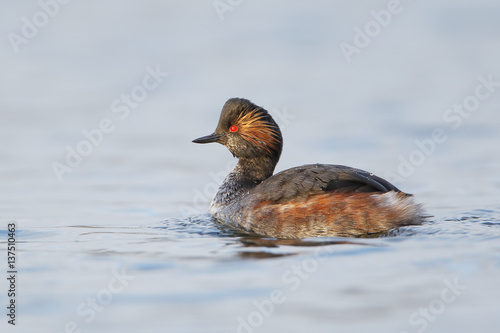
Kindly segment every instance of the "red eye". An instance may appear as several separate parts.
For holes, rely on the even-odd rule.
[[[238,127],[233,125],[233,127],[232,125],[229,129],[230,132],[237,132],[238,131]]]

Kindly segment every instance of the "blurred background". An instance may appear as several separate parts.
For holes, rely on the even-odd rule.
[[[500,184],[500,130],[500,2],[492,0],[386,1],[226,1],[67,1],[45,0],[4,3],[1,10],[0,97],[0,208],[3,224],[15,220],[26,235],[21,261],[26,271],[21,287],[20,321],[51,331],[62,331],[81,299],[99,290],[79,278],[102,285],[111,275],[108,265],[104,274],[98,267],[120,261],[150,288],[147,292],[139,291],[117,307],[130,314],[133,304],[143,304],[153,321],[164,317],[179,332],[236,331],[238,316],[252,307],[253,293],[236,280],[231,296],[213,291],[212,300],[223,303],[219,311],[204,312],[209,304],[181,296],[161,298],[166,281],[140,263],[148,262],[162,273],[167,267],[199,287],[198,270],[219,268],[220,260],[235,254],[222,245],[228,240],[214,237],[207,243],[184,243],[184,247],[164,242],[140,246],[149,237],[133,228],[160,226],[163,220],[178,219],[187,233],[191,216],[207,214],[211,197],[235,161],[226,149],[218,145],[194,145],[190,140],[213,132],[224,102],[231,97],[244,97],[269,110],[283,129],[285,144],[278,171],[307,163],[343,164],[364,169],[391,180],[405,192],[414,193],[438,225],[428,233],[465,233],[461,226],[439,225],[440,221],[476,218],[497,228],[472,232],[477,235],[498,235]],[[277,331],[284,322],[298,329],[309,327],[322,332],[339,326],[346,332],[370,327],[378,332],[416,331],[420,326],[407,325],[410,313],[433,298],[413,299],[381,312],[361,306],[367,302],[377,304],[381,293],[389,296],[388,305],[408,291],[407,286],[393,292],[380,290],[364,299],[360,278],[379,268],[368,264],[368,272],[356,267],[359,286],[330,286],[331,296],[361,301],[349,314],[367,321],[346,320],[331,324],[331,312],[321,296],[331,274],[317,275],[322,282],[302,292],[317,296],[307,317],[289,302],[279,315],[250,330]],[[484,304],[469,326],[442,318],[428,331],[477,329],[480,321],[484,333],[499,321],[488,315],[499,309],[484,281],[499,274],[498,245],[485,246],[469,257],[462,269],[488,255],[486,270],[480,270],[473,304]],[[118,311],[90,323],[85,329],[137,329],[145,316],[126,316]],[[430,246],[424,242],[399,255],[398,259],[377,258],[391,267]],[[424,262],[439,271],[428,272],[431,281],[441,281],[442,266],[430,264],[456,257],[427,257]],[[422,272],[413,265],[405,272],[377,275],[381,282]],[[196,269],[185,263],[177,266],[187,251],[195,258],[211,253],[216,257],[195,261]],[[270,263],[231,263],[235,270],[252,268],[271,270]],[[473,247],[484,238],[457,243],[456,248]],[[175,239],[179,237],[159,230],[152,237]],[[131,228],[135,241],[121,236],[122,228]],[[210,277],[226,286],[231,283],[216,274]],[[283,267],[268,288],[277,288]],[[92,234],[87,227],[108,228]],[[45,308],[43,319],[35,314],[38,308]],[[57,297],[48,291],[54,288],[62,290]],[[360,256],[359,267],[366,265],[366,257]],[[437,283],[437,295],[444,285]],[[310,301],[305,295],[298,303]],[[160,256],[162,264],[151,258]]]

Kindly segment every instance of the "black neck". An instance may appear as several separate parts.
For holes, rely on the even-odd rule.
[[[265,156],[267,157],[262,157],[250,159],[240,159],[238,163],[231,173],[235,176],[235,180],[239,182],[242,187],[246,188],[250,188],[255,186],[259,184],[266,179],[272,176],[275,168],[278,161],[276,158]]]
[[[240,159],[238,163],[225,179],[214,198],[212,201],[212,207],[220,204],[227,205],[235,202],[235,198],[241,195],[245,195],[248,191],[256,186],[266,179],[272,176],[274,170],[279,158],[262,157],[251,159]]]

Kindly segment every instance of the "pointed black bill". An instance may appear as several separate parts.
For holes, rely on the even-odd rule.
[[[198,143],[202,144],[207,143],[218,142],[222,136],[222,135],[214,133],[213,134],[206,136],[198,138],[192,141],[194,143]]]

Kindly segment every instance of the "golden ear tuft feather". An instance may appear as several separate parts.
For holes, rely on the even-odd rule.
[[[236,119],[235,124],[240,129],[239,132],[242,138],[248,142],[265,150],[270,154],[273,150],[277,150],[279,146],[279,134],[275,129],[272,124],[265,120],[266,113],[259,112],[261,108],[257,108],[248,112],[243,113]]]

